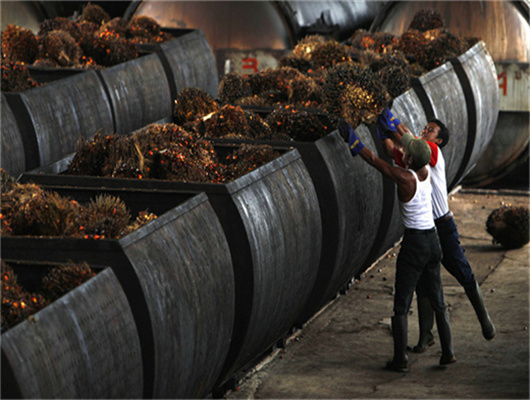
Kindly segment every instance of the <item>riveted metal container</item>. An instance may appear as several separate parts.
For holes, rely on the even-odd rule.
[[[18,237],[1,237],[2,257],[53,261],[82,260],[111,266],[122,284],[133,313],[141,344],[144,376],[144,398],[197,398],[206,396],[218,378],[229,348],[234,324],[234,276],[228,244],[218,218],[204,193],[192,192],[165,192],[119,189],[101,188],[80,185],[74,186],[75,178],[64,187],[60,178],[58,185],[41,185],[46,188],[83,202],[103,193],[112,194],[123,199],[132,213],[147,209],[160,214],[157,219],[121,239],[92,240],[72,238]],[[24,174],[20,181],[25,183]],[[29,179],[38,183],[38,179]]]
[[[382,204],[382,177],[376,170],[361,160],[352,157],[346,144],[338,132],[334,131],[322,138],[312,142],[291,141],[287,142],[253,140],[217,139],[216,142],[268,144],[274,147],[287,146],[297,149],[310,176],[316,191],[322,223],[322,248],[316,281],[306,304],[297,320],[297,325],[301,325],[311,318],[328,302],[334,298],[344,286],[348,285],[365,262],[376,235],[381,216],[380,210],[370,205],[375,204]],[[272,111],[272,107],[245,107],[261,115],[265,115]],[[367,145],[373,144],[371,133],[363,131]]]
[[[168,78],[162,62],[157,54],[150,54],[98,71],[109,96],[115,123],[114,131],[119,134],[127,134],[148,124],[171,117],[173,110],[173,103]]]
[[[32,79],[36,82],[40,84],[44,84],[50,82],[63,79],[68,77],[82,73],[87,72],[87,69],[77,68],[62,68],[46,67],[29,65],[26,67],[29,72]]]
[[[209,43],[200,28],[199,29],[170,31],[174,36],[179,35],[174,39],[160,44],[159,56],[166,66],[166,73],[171,86],[172,84],[176,91],[172,98],[174,99],[181,90],[187,87],[194,87],[204,90],[215,98],[217,98],[219,82],[215,58]]]
[[[98,130],[111,133],[114,128],[112,111],[103,85],[94,70],[83,73],[8,96],[8,101],[23,135],[34,139],[30,149],[28,143],[24,143],[26,158],[28,153],[35,154],[30,163],[36,167],[57,161],[76,150],[76,144],[79,137],[91,139]],[[37,157],[38,163],[33,159]]]
[[[280,339],[290,332],[309,297],[317,275],[322,243],[322,227],[318,200],[313,183],[298,151],[282,148],[280,157],[227,184],[187,183],[166,181],[75,177],[61,175],[23,174],[21,181],[30,180],[50,187],[65,186],[54,182],[68,182],[67,186],[73,186],[76,179],[83,179],[78,186],[91,187],[124,188],[152,196],[152,205],[159,194],[191,191],[205,192],[221,223],[232,255],[236,295],[234,330],[226,361],[217,384],[221,385],[246,368],[254,364]],[[214,249],[209,248],[202,250],[212,257],[216,257]],[[223,146],[217,145],[216,150],[222,151]],[[216,312],[216,306],[211,304],[212,312]],[[204,239],[205,246],[209,239]]]
[[[497,75],[492,57],[486,48],[484,42],[481,41],[456,59],[451,61],[458,76],[459,81],[462,86],[466,100],[466,105],[469,111],[467,128],[468,134],[468,141],[464,153],[467,164],[461,166],[455,179],[451,182],[451,186],[456,186],[473,168],[481,158],[493,138],[498,121],[500,102],[500,93],[497,86]]]
[[[1,167],[14,177],[27,170],[26,161],[26,155],[24,143],[25,138],[23,137],[18,125],[15,117],[9,105],[5,95],[1,92],[1,135]],[[36,167],[37,165],[31,166]]]
[[[34,315],[3,333],[1,338],[2,360],[2,393],[5,398],[141,398],[143,394],[143,371],[139,336],[131,309],[121,285],[111,268],[106,268],[94,277],[44,308]],[[17,275],[24,273],[15,269]]]

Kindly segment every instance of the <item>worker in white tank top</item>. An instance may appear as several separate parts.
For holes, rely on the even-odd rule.
[[[457,279],[464,289],[474,309],[481,326],[484,338],[491,340],[495,336],[496,330],[486,309],[481,290],[479,285],[475,278],[470,265],[460,244],[458,230],[448,203],[448,199],[445,161],[441,150],[448,142],[450,135],[450,131],[440,120],[432,118],[422,131],[420,137],[427,142],[431,149],[431,159],[428,165],[431,171],[433,214],[443,252],[442,263],[447,270]],[[378,122],[378,130],[389,155],[394,157],[395,164],[403,166],[402,159],[403,154],[395,148],[401,145],[401,138],[404,133],[409,132],[408,128],[404,125],[387,109]],[[420,353],[425,351],[428,346],[434,344],[434,336],[432,332],[433,323],[433,311],[428,300],[417,291],[417,296],[420,336],[418,343],[412,350]],[[386,137],[385,132],[389,134],[393,139]]]
[[[433,219],[431,200],[431,183],[426,165],[430,159],[430,149],[424,140],[414,138],[410,133],[402,138],[403,146],[406,150],[404,159],[407,169],[391,165],[375,155],[365,147],[351,126],[344,121],[340,121],[338,129],[343,137],[348,137],[351,155],[360,157],[396,183],[401,213],[406,224],[405,233],[397,260],[396,269],[394,303],[394,314],[392,318],[392,331],[394,343],[394,356],[386,365],[387,369],[400,372],[408,372],[407,340],[408,314],[416,286],[418,285],[425,289],[432,306],[436,311],[442,347],[441,365],[445,365],[456,361],[452,348],[449,322],[443,296],[440,269],[441,250]]]
[[[408,170],[414,177],[416,181],[416,192],[411,200],[404,202],[400,202],[400,210],[403,223],[406,228],[422,230],[434,229],[433,210],[431,198],[432,188],[430,178],[429,169],[427,169],[427,177],[422,181],[419,180],[416,172],[412,170]]]

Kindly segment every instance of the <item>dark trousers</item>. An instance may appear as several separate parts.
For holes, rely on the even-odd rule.
[[[461,285],[466,289],[473,289],[475,286],[475,279],[470,265],[464,253],[465,251],[461,246],[459,238],[459,235],[456,224],[452,216],[436,222],[436,225],[442,249],[442,263],[449,273],[454,276]]]
[[[403,315],[407,314],[410,308],[415,288],[418,296],[428,296],[432,307],[435,311],[441,311],[445,310],[443,295],[442,282],[440,272],[440,262],[442,254],[440,243],[436,230],[422,231],[412,230],[406,229],[399,254],[397,259],[395,285],[394,308],[394,315]]]

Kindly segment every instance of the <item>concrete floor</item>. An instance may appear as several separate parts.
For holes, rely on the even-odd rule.
[[[492,243],[492,239],[485,229],[486,220],[492,210],[507,204],[529,206],[528,192],[470,190],[457,192],[450,198],[450,206],[455,215],[462,242],[482,290],[488,310],[497,330],[496,338],[487,342],[482,336],[479,323],[462,287],[442,268],[445,299],[449,306],[454,348],[458,361],[444,369],[439,367],[440,347],[436,332],[436,343],[423,354],[409,354],[410,373],[398,373],[384,370],[383,365],[392,357],[393,343],[390,328],[395,263],[399,245],[387,253],[365,273],[360,281],[354,283],[349,291],[336,299],[289,339],[287,346],[272,353],[242,380],[237,390],[226,393],[226,398],[235,399],[309,398],[318,399],[356,398],[489,399],[529,399],[529,244],[520,249],[507,251]],[[415,299],[409,318],[409,344],[415,344],[419,335]]]

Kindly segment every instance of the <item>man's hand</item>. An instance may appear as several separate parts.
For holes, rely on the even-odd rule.
[[[360,140],[351,125],[345,121],[341,120],[338,125],[338,129],[343,138],[348,138],[349,145],[352,156],[357,156],[362,149],[364,148],[364,144]]]

